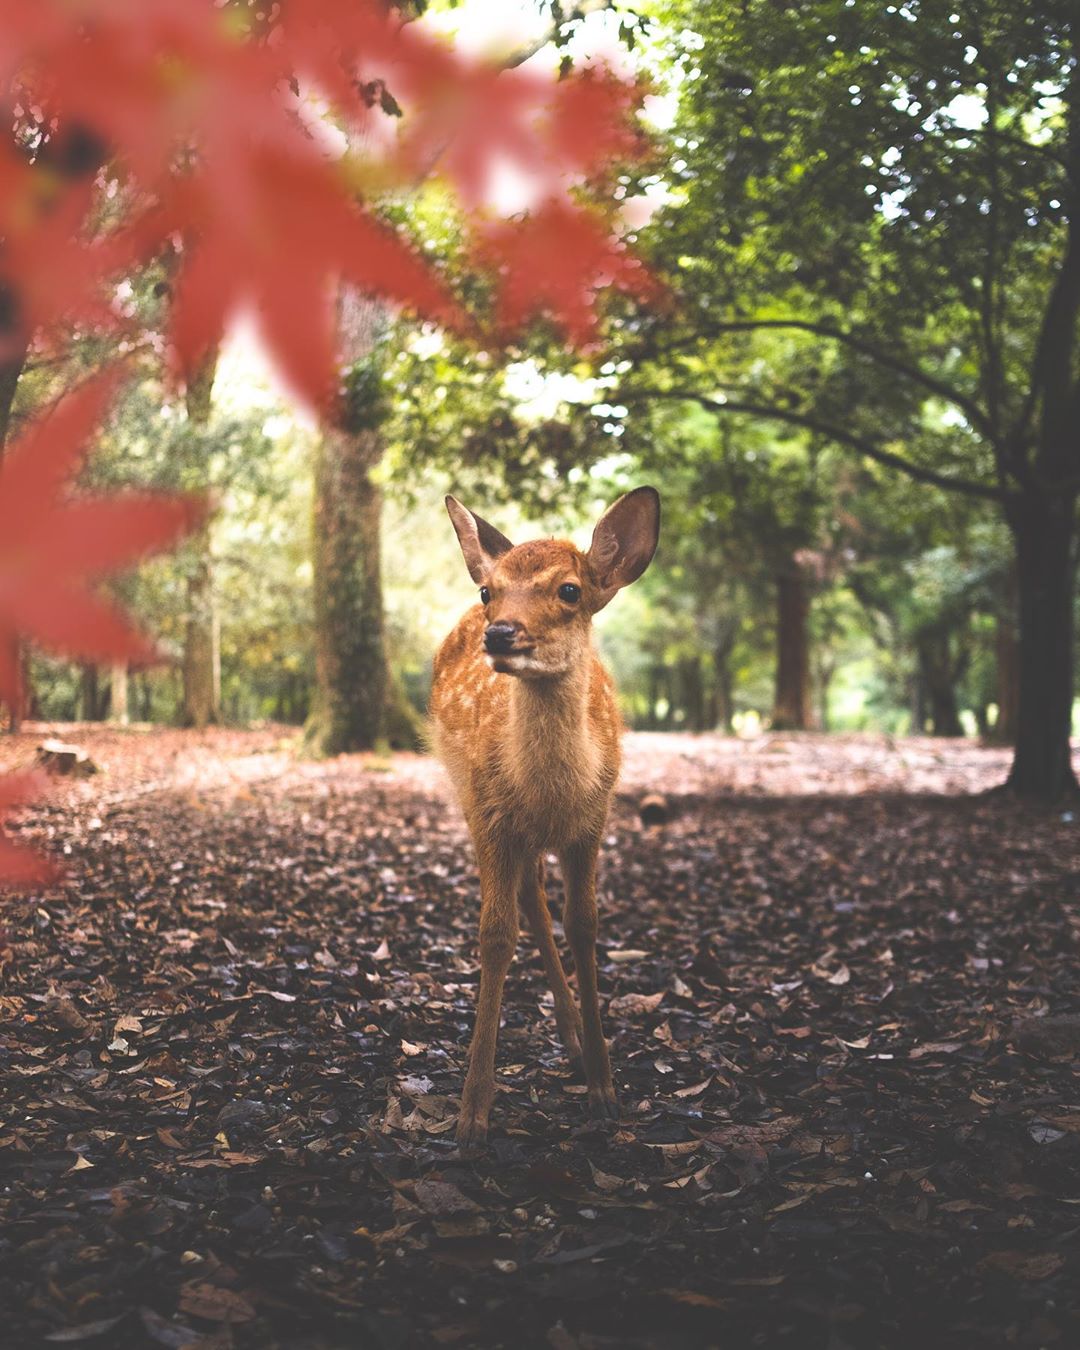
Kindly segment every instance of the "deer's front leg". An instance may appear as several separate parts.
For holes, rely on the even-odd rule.
[[[486,1139],[489,1115],[495,1092],[494,1065],[504,981],[516,949],[519,927],[517,898],[523,870],[505,850],[484,849],[480,857],[481,903],[480,928],[480,950],[481,972],[476,1019],[456,1136],[462,1145],[478,1144]]]
[[[603,1034],[599,1010],[596,965],[597,912],[595,883],[598,841],[584,841],[568,848],[560,855],[566,892],[564,924],[576,967],[583,1025],[583,1054],[590,1113],[597,1117],[618,1118],[617,1101],[612,1081],[607,1045]]]

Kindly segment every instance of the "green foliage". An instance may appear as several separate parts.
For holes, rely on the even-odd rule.
[[[636,237],[672,290],[673,304],[648,313],[613,301],[605,349],[573,354],[541,327],[504,350],[398,322],[379,354],[343,372],[344,426],[357,433],[380,429],[386,441],[384,555],[388,641],[393,664],[416,708],[425,704],[432,649],[474,595],[440,502],[452,490],[514,538],[567,533],[583,544],[602,505],[636,482],[655,482],[665,499],[661,550],[648,574],[599,617],[600,640],[634,724],[678,728],[718,726],[771,709],[777,575],[796,564],[810,589],[814,700],[821,722],[837,729],[931,725],[926,683],[946,673],[964,723],[986,723],[996,698],[996,623],[1012,611],[1010,548],[996,493],[1019,491],[1040,439],[1039,337],[1068,234],[1069,4],[1053,0],[1039,14],[996,0],[968,8],[934,0],[879,6],[832,0],[657,1],[645,15],[621,13],[624,40],[678,107],[650,165],[619,181],[626,197],[644,188],[668,202]],[[278,408],[220,405],[205,433],[191,430],[167,387],[145,377],[134,384],[87,473],[86,483],[214,487],[220,503],[213,530],[221,599],[224,708],[229,718],[305,717],[311,690],[310,437],[293,427],[270,429]],[[444,269],[479,313],[489,298],[464,254],[462,222],[436,183],[387,211]],[[187,554],[144,566],[128,588],[174,656],[184,635]],[[63,364],[38,363],[20,385],[19,415],[98,358],[78,344]],[[133,713],[171,717],[179,690],[169,669],[134,681]],[[128,302],[152,333],[168,284],[168,259],[132,281]],[[42,666],[40,686],[48,706],[75,708],[79,683],[67,668]]]

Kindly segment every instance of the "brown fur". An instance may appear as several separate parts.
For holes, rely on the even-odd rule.
[[[448,503],[472,576],[490,589],[489,604],[473,606],[444,641],[436,657],[431,704],[433,742],[451,777],[476,847],[481,889],[481,979],[475,1030],[457,1135],[464,1144],[484,1139],[494,1092],[494,1059],[503,985],[518,941],[519,913],[523,913],[536,940],[553,994],[558,1029],[569,1055],[583,1060],[591,1108],[601,1115],[615,1115],[615,1096],[597,998],[595,869],[599,846],[619,770],[621,724],[611,679],[592,648],[591,619],[619,587],[643,572],[655,546],[659,503],[651,489],[639,489],[606,512],[587,555],[568,542],[552,540],[513,545],[450,498]],[[559,854],[566,890],[565,926],[577,973],[582,1007],[579,1016],[554,940],[543,885],[542,854],[549,849]],[[486,627],[497,622],[516,625],[512,652],[487,657],[483,644]],[[580,601],[568,604],[557,592],[568,581],[581,588]]]

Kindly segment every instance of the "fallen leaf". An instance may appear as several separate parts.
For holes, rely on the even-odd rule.
[[[207,1281],[195,1281],[182,1285],[180,1292],[179,1307],[183,1312],[211,1321],[229,1323],[238,1323],[250,1321],[255,1317],[255,1309],[245,1297],[231,1290],[217,1286]]]
[[[658,1007],[665,997],[664,991],[649,995],[630,993],[610,1000],[608,1007],[610,1013],[614,1016],[633,1016],[645,1014],[653,1011]]]
[[[990,1253],[979,1264],[980,1270],[1006,1274],[1018,1279],[1029,1281],[1037,1281],[1049,1278],[1058,1272],[1065,1264],[1065,1257],[1059,1252],[1030,1252],[1014,1250],[1005,1250]]]

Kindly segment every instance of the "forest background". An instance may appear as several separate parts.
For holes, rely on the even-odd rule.
[[[243,316],[178,385],[165,357],[173,260],[166,253],[118,282],[115,297],[139,332],[127,381],[79,481],[83,488],[210,489],[214,512],[180,549],[107,584],[158,641],[165,660],[155,665],[85,663],[27,646],[23,700],[12,720],[292,724],[313,753],[420,745],[433,648],[473,595],[441,503],[451,489],[513,538],[566,533],[584,543],[598,507],[637,482],[655,482],[666,502],[663,547],[644,581],[601,618],[599,638],[634,728],[753,733],[761,727],[976,736],[1018,746],[1011,783],[1028,797],[1056,797],[1073,786],[1067,746],[1075,715],[1076,494],[1080,486],[1080,375],[1078,371],[1080,98],[1076,25],[1069,6],[915,5],[659,3],[640,6],[429,5],[409,18],[506,63],[569,73],[606,63],[649,86],[636,120],[648,140],[645,155],[613,157],[606,182],[623,242],[647,262],[657,285],[603,294],[600,329],[576,334],[541,322],[494,343],[343,292],[340,379],[348,416],[322,423],[296,402]],[[102,361],[101,333],[75,325],[4,367],[2,425],[10,438]],[[435,173],[380,200],[379,210],[459,292],[482,299],[484,282],[467,268],[459,207]],[[491,183],[487,209],[509,218],[537,207],[537,184],[509,171]],[[349,132],[320,110],[320,130],[348,150]],[[402,112],[387,89],[380,109],[392,124]],[[108,166],[98,173],[108,216]]]

